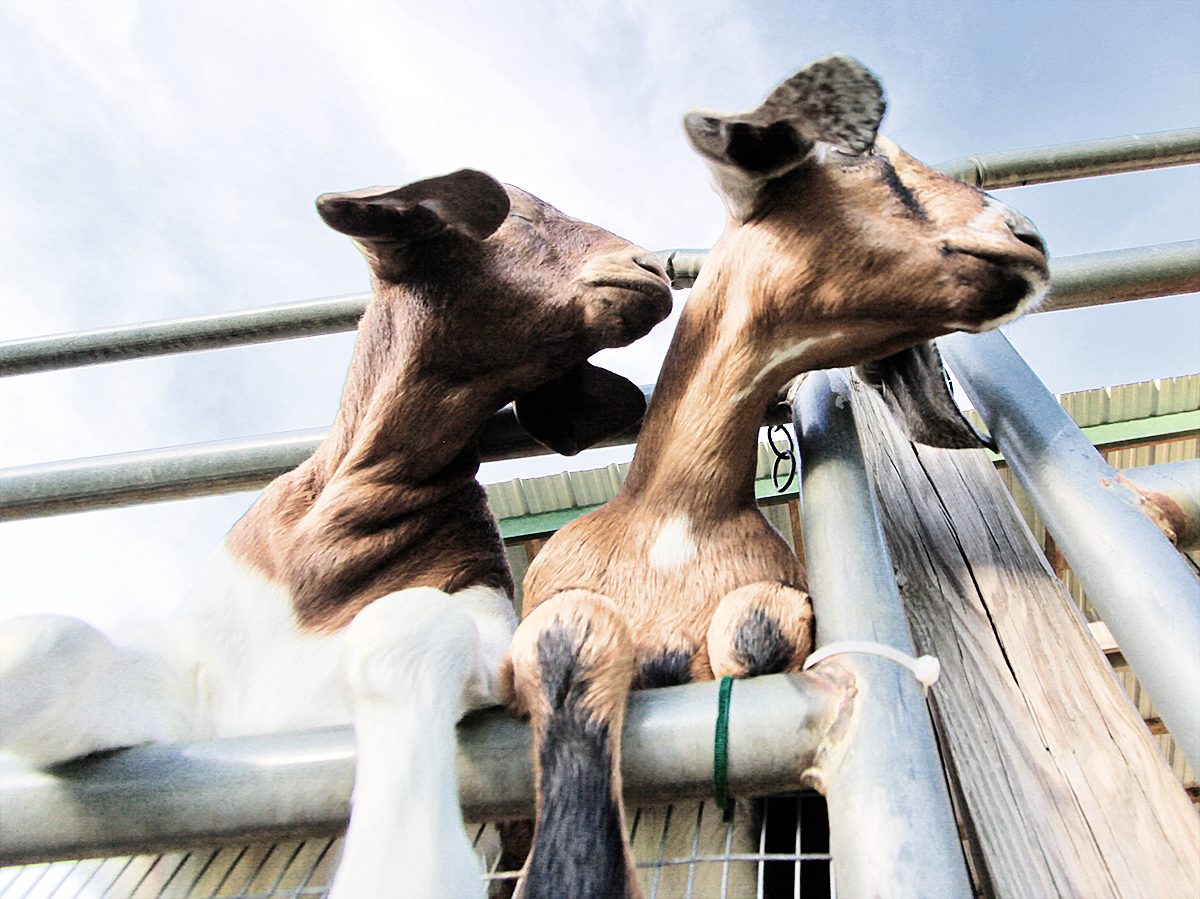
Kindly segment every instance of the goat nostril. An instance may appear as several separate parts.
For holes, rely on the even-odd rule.
[[[1043,238],[1029,221],[1022,218],[1010,218],[1007,223],[1010,230],[1017,239],[1044,255],[1048,252]]]
[[[642,268],[656,275],[665,280],[668,278],[663,264],[655,254],[647,252],[637,253],[633,258],[633,261]]]

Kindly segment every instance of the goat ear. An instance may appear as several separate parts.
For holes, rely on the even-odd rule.
[[[506,218],[511,203],[503,186],[491,176],[477,170],[463,169],[453,173],[416,182],[400,188],[378,187],[342,193],[327,193],[318,198],[317,207],[322,219],[334,230],[365,242],[422,240],[437,236],[449,229],[477,240],[483,240],[496,231]]]
[[[538,387],[516,400],[514,405],[518,421],[534,439],[561,455],[572,456],[607,437],[620,433],[638,422],[645,412],[646,402],[641,389],[622,376],[585,362],[566,373]]]
[[[684,127],[692,147],[709,162],[731,167],[753,177],[766,178],[783,171],[800,161],[813,145],[789,122],[757,123],[746,117],[726,117],[710,113],[694,112],[685,116]]]
[[[855,371],[864,382],[879,392],[898,421],[908,432],[912,441],[926,445],[953,449],[986,447],[995,451],[995,445],[991,438],[980,433],[962,414],[951,393],[950,385],[937,348],[933,343],[927,342],[876,361],[855,367]]]
[[[694,149],[710,163],[719,188],[737,217],[744,218],[762,186],[770,179],[780,176],[800,164],[818,140],[849,154],[861,154],[871,149],[886,107],[879,79],[854,59],[837,54],[812,63],[779,85],[756,110],[742,115],[730,116],[697,111],[686,115],[683,126]]]

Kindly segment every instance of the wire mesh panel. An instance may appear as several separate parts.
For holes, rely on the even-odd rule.
[[[813,793],[736,802],[728,819],[712,803],[696,802],[631,810],[628,825],[643,890],[649,899],[830,899],[834,896],[828,848],[828,826],[823,798]],[[0,869],[0,899],[324,899],[341,856],[342,838],[323,839],[208,849],[131,857],[58,862]],[[471,826],[470,831],[485,868],[490,898],[520,898],[520,855],[504,844],[515,830],[491,823]]]

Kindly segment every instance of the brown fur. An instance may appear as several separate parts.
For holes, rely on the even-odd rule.
[[[419,184],[434,184],[443,207],[460,200],[468,223],[438,229],[422,218],[418,237],[363,233],[375,225],[348,216],[338,204],[362,204],[382,194],[377,190],[330,196],[339,216],[331,224],[353,235],[372,268],[374,296],[363,317],[339,412],[329,435],[310,460],[273,482],[226,539],[233,554],[290,590],[298,620],[310,629],[329,630],[345,626],[368,602],[401,588],[428,585],[450,593],[475,584],[514,589],[499,534],[475,475],[480,462],[478,437],[489,416],[508,402],[578,366],[601,347],[622,345],[645,333],[670,310],[670,292],[660,266],[649,253],[600,228],[569,217],[519,189],[508,187],[471,220],[470,193],[486,175],[459,173],[400,189],[403,214],[410,215]],[[493,233],[496,202],[506,202],[512,206]]]
[[[733,118],[696,112],[684,120],[694,147],[708,160],[730,213],[725,233],[709,255],[679,322],[643,424],[635,457],[621,491],[607,506],[571,522],[546,543],[524,578],[525,616],[514,645],[535,641],[543,603],[561,607],[579,593],[603,597],[627,621],[639,674],[667,653],[685,652],[692,680],[755,672],[738,640],[758,622],[784,652],[768,670],[797,670],[811,649],[812,621],[804,571],[796,556],[758,511],[754,491],[757,439],[766,409],[784,385],[804,371],[872,362],[952,331],[990,328],[1044,288],[1048,264],[1033,226],[976,190],[923,166],[874,133],[884,106],[875,77],[850,59],[835,57],[816,63],[788,81],[755,112]],[[523,659],[515,658],[517,694],[538,725],[538,711],[522,699]],[[852,154],[875,148],[866,156],[809,153],[819,141]],[[530,672],[529,690],[537,687],[537,672]]]
[[[640,661],[683,639],[697,650],[696,676],[713,677],[703,649],[710,619],[725,593],[755,581],[779,581],[802,590],[807,586],[799,561],[757,510],[753,487],[758,432],[766,409],[784,384],[804,371],[863,363],[949,332],[949,322],[985,327],[1003,253],[1014,266],[1045,271],[1045,257],[998,222],[991,245],[965,226],[985,210],[983,193],[926,168],[890,146],[888,154],[836,166],[798,168],[764,189],[757,215],[745,224],[733,220],[707,260],[678,325],[644,422],[634,460],[620,494],[607,506],[570,523],[545,545],[525,577],[525,614],[564,588],[587,588],[608,597],[628,618]],[[648,560],[660,524],[682,513],[690,518],[697,548],[694,561],[677,571],[659,572]],[[927,220],[906,214],[885,181],[889,168],[902,178],[927,210]],[[805,356],[774,362],[799,340],[819,340]],[[969,245],[988,259],[947,248]]]
[[[565,590],[530,614],[530,626],[519,631],[501,669],[501,690],[511,705],[534,721],[534,757],[537,816],[533,845],[549,840],[552,854],[563,849],[561,828],[552,835],[542,832],[543,814],[547,801],[562,801],[561,791],[575,788],[571,774],[590,763],[581,758],[565,758],[562,751],[555,753],[549,728],[554,720],[577,740],[589,730],[606,745],[608,786],[607,795],[596,798],[596,805],[608,807],[613,812],[608,835],[621,858],[626,896],[636,899],[641,896],[636,869],[625,838],[625,818],[621,797],[620,738],[634,668],[633,644],[623,618],[604,597],[582,590]],[[532,881],[536,874],[527,870],[526,892],[551,896],[560,894],[561,884]],[[557,635],[555,671],[543,670],[544,636],[550,633]],[[547,776],[542,764],[549,749],[558,764],[548,788],[560,790],[560,796],[547,798]],[[578,836],[596,839],[599,828]],[[554,869],[561,860],[551,858],[548,867]],[[570,677],[560,679],[565,667]]]

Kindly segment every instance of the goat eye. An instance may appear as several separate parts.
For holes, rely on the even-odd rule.
[[[528,223],[533,224],[533,220],[526,216],[515,212],[511,212],[510,215],[515,218],[519,219]]]

